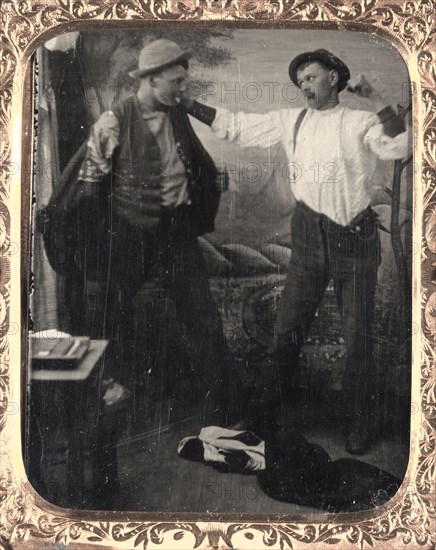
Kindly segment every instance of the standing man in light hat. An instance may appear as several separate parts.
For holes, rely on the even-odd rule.
[[[377,220],[370,206],[369,188],[375,168],[377,157],[384,160],[403,158],[407,153],[408,141],[403,122],[362,76],[352,85],[348,66],[332,53],[324,49],[299,54],[289,65],[289,77],[302,92],[307,102],[307,109],[287,108],[262,114],[233,113],[225,109],[214,109],[188,99],[184,100],[189,113],[210,126],[220,138],[246,146],[269,147],[278,143],[282,144],[289,160],[296,169],[291,185],[297,201],[291,226],[292,255],[277,315],[274,340],[270,350],[270,362],[278,371],[278,391],[270,391],[269,400],[280,404],[279,421],[284,426],[289,420],[289,405],[299,387],[299,354],[329,282],[333,280],[341,316],[347,355],[343,384],[343,393],[346,416],[346,448],[352,454],[362,454],[369,448],[377,398],[376,377],[371,338],[380,250]],[[356,94],[369,98],[378,113],[347,108],[339,104],[339,94],[347,87]]]
[[[230,374],[232,360],[223,332],[222,322],[211,293],[197,237],[214,229],[214,220],[220,201],[219,179],[223,177],[192,129],[186,111],[179,103],[185,90],[191,53],[170,40],[160,39],[147,44],[140,53],[137,69],[129,74],[141,80],[137,93],[116,104],[102,114],[92,128],[87,145],[87,154],[80,171],[83,193],[95,197],[107,174],[111,175],[110,191],[111,199],[110,242],[104,279],[100,285],[100,307],[103,337],[111,339],[110,370],[115,379],[130,387],[132,380],[131,352],[142,338],[136,331],[133,317],[135,297],[146,280],[153,276],[160,276],[161,283],[176,306],[177,318],[183,324],[196,348],[196,372],[201,400],[205,400],[205,411],[218,413],[203,421],[228,422],[226,415],[234,400],[230,394],[231,386],[236,389],[236,377]],[[166,334],[161,337],[170,339],[171,335]]]

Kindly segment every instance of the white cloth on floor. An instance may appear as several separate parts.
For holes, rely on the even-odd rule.
[[[239,466],[240,471],[259,471],[265,469],[265,442],[253,433],[249,431],[241,431],[224,428],[216,426],[211,426],[202,428],[199,435],[186,437],[180,441],[178,448],[178,454],[183,457],[191,460],[204,461],[205,463],[226,465],[234,469]]]

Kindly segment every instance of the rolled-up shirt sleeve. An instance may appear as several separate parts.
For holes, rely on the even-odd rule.
[[[407,130],[394,137],[390,137],[385,134],[382,123],[378,123],[370,128],[366,134],[364,139],[374,153],[382,160],[388,160],[403,159],[411,154],[411,145],[410,132]]]
[[[238,112],[234,113],[226,109],[217,108],[215,118],[211,126],[212,130],[219,138],[245,146],[267,148],[280,142],[283,140],[283,124],[281,111],[274,111],[262,114]]]
[[[87,183],[95,183],[100,181],[110,172],[112,165],[112,156],[115,149],[119,144],[119,123],[117,117],[112,111],[105,111],[92,127],[87,144],[87,149],[86,156],[81,166],[78,179]]]
[[[372,114],[368,121],[368,128],[364,136],[364,143],[371,149],[374,154],[382,160],[389,160],[402,159],[410,155],[412,150],[410,130],[406,128],[404,131],[398,132],[405,128],[402,120],[400,121],[398,115],[386,117],[382,115],[390,110],[385,108],[379,115]]]

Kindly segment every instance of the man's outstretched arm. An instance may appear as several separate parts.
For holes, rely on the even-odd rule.
[[[295,117],[294,113],[298,113],[300,109],[286,109],[264,113],[231,112],[227,109],[210,107],[197,101],[189,101],[184,103],[188,113],[200,121],[210,126],[213,132],[220,138],[246,147],[250,146],[255,147],[267,148],[283,141],[292,126]]]

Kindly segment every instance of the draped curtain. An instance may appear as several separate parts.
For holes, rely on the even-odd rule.
[[[36,163],[34,177],[34,214],[43,206],[47,204],[52,193],[58,181],[62,167],[60,162],[59,139],[58,103],[53,82],[53,77],[50,56],[50,51],[58,51],[65,52],[75,48],[78,33],[67,33],[51,40],[38,50],[36,54],[36,107],[37,111],[36,120],[36,132],[35,155]],[[38,331],[59,328],[60,315],[59,306],[59,278],[50,266],[46,256],[41,235],[37,232],[35,226],[33,228],[32,269],[34,277],[34,287],[31,297],[31,315],[33,322],[33,330]]]
[[[55,184],[59,176],[58,134],[57,127],[56,102],[49,85],[48,50],[42,46],[37,53],[37,124],[36,147],[36,167],[34,179],[34,213],[45,204],[47,204]],[[34,331],[40,331],[58,327],[57,275],[49,265],[45,252],[41,235],[34,228],[33,235],[33,260],[34,288],[31,298],[31,311]]]

